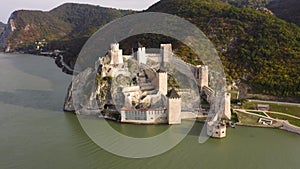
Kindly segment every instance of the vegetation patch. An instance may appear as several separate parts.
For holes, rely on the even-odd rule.
[[[292,117],[287,116],[279,114],[270,113],[266,113],[271,117],[276,119],[287,120],[288,120],[289,123],[296,126],[300,127],[300,120],[296,119]]]
[[[245,125],[258,125],[258,121],[260,117],[259,117],[252,115],[247,114],[237,111],[235,111],[237,115],[239,122]]]
[[[298,106],[288,105],[284,105],[269,103],[263,103],[264,104],[268,104],[270,107],[270,111],[279,112],[291,115],[298,117],[300,117],[300,107]],[[262,104],[262,103],[254,102],[247,102],[243,104],[243,108],[246,109],[251,109],[255,110],[256,109],[256,105],[258,104]]]
[[[251,110],[247,111],[247,112],[256,114],[261,115],[267,117],[263,112],[259,111],[249,111]]]

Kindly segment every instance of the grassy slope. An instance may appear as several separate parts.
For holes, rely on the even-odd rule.
[[[274,104],[268,103],[270,106],[270,111],[279,112],[288,114],[293,115],[299,117],[300,117],[300,108],[299,106],[283,105]],[[259,104],[263,104],[261,103],[252,102],[248,102],[243,105],[243,108],[248,109],[255,109],[256,105]]]

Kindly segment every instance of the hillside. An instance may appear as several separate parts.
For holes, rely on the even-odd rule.
[[[261,7],[265,7],[273,12],[276,16],[289,22],[292,22],[298,25],[300,25],[300,1],[298,0],[223,0],[221,1],[226,2],[234,6],[242,8],[243,7],[247,7],[257,9],[255,8]]]
[[[226,2],[234,6],[239,7],[246,7],[253,8],[260,7],[264,7],[271,1],[273,0],[223,0],[221,1]]]
[[[11,51],[15,51],[34,50],[34,45],[35,41],[40,41],[44,39],[49,43],[47,47],[53,49],[59,46],[66,50],[70,48],[77,49],[75,50],[70,50],[70,56],[77,54],[80,50],[80,48],[88,38],[93,33],[102,26],[114,19],[118,18],[131,11],[120,10],[109,8],[105,8],[98,6],[88,5],[82,4],[66,3],[48,12],[38,11],[29,11],[21,10],[13,12],[9,20],[9,24],[5,30],[5,34],[1,36],[2,45]]]
[[[222,60],[227,77],[229,83],[235,80],[240,80],[250,88],[250,92],[255,93],[261,93],[279,96],[300,96],[300,79],[299,75],[300,69],[299,65],[300,53],[300,29],[297,25],[289,23],[274,16],[256,10],[252,8],[238,8],[231,5],[220,0],[162,0],[149,8],[146,12],[162,12],[176,15],[185,18],[200,28],[214,44]],[[25,45],[27,50],[36,40],[45,39],[48,41],[48,48],[53,49],[61,49],[67,51],[65,59],[67,63],[71,64],[75,59],[82,46],[91,34],[106,23],[114,19],[133,12],[134,11],[125,11],[88,5],[70,4],[65,4],[48,12],[36,11],[17,11],[12,14],[9,24],[0,39],[3,45],[4,38],[13,51],[24,50]],[[182,54],[184,60],[195,64],[199,62],[195,60],[192,52],[173,40],[165,37],[161,40],[158,36],[148,35],[132,37],[121,43],[122,47],[129,48],[135,43],[139,42],[148,47],[155,47],[161,42],[173,42],[177,54]],[[16,27],[11,33],[12,27]]]
[[[276,16],[290,22],[296,23],[299,27],[300,25],[300,1],[298,0],[274,0],[265,6],[269,9],[274,12]]]
[[[185,18],[199,27],[208,37],[214,44],[218,51],[228,76],[229,81],[235,79],[240,79],[251,85],[252,92],[262,92],[265,94],[269,94],[281,96],[300,96],[300,78],[298,72],[300,72],[299,64],[300,54],[300,28],[293,24],[288,23],[274,16],[265,14],[250,8],[237,8],[225,3],[215,0],[208,1],[206,0],[162,0],[151,7],[146,11],[157,12],[163,12],[177,15]]]

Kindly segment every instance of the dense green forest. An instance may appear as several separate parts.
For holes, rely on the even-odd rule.
[[[34,48],[34,42],[46,39],[49,43],[49,49],[58,48],[69,51],[69,56],[76,56],[85,42],[94,32],[107,23],[128,13],[133,12],[126,10],[120,10],[109,8],[105,8],[98,6],[88,5],[82,4],[66,3],[48,12],[38,11],[29,11],[23,10],[15,11],[10,18],[15,22],[16,30],[6,39],[12,49],[17,51]]]
[[[269,9],[274,12],[276,16],[285,20],[289,22],[291,22],[296,23],[299,27],[300,25],[300,1],[298,0],[274,0],[265,6]]]
[[[273,0],[223,0],[221,1],[226,2],[234,6],[239,7],[246,7],[253,8],[260,7],[264,7],[271,1]]]
[[[292,22],[298,24],[296,25],[300,25],[300,1],[298,0],[223,0],[221,1],[226,2],[234,6],[242,8],[243,7],[255,8],[255,9],[259,7],[265,7],[272,11],[276,16],[289,22]]]
[[[162,12],[176,15],[184,18],[199,27],[215,45],[224,66],[228,82],[236,79],[240,79],[251,87],[251,92],[269,94],[279,96],[300,96],[300,78],[299,74],[300,70],[300,28],[295,24],[289,23],[272,15],[250,8],[243,7],[239,8],[219,0],[162,0],[149,8],[146,12]],[[49,49],[62,49],[68,51],[66,61],[74,61],[83,44],[97,29],[114,19],[135,12],[104,8],[97,6],[73,4],[65,4],[49,12],[31,11],[17,11],[11,16],[15,19],[17,26],[17,30],[9,37],[9,41],[19,49],[29,44],[32,44],[35,40],[45,38],[49,43]],[[130,38],[125,42],[135,43],[139,42],[148,47],[158,47],[159,43],[164,42],[172,42],[176,53],[183,56],[183,60],[195,64],[202,62],[197,60],[192,51],[181,44],[167,37],[160,39],[156,36],[150,35],[143,35]],[[133,46],[128,43],[122,43],[123,47],[128,49]],[[29,26],[30,29],[24,29]]]
[[[282,96],[300,96],[300,79],[299,75],[300,69],[299,65],[300,59],[300,29],[297,25],[289,23],[272,15],[268,15],[250,8],[237,8],[225,3],[215,0],[163,0],[149,8],[149,11],[163,12],[177,15],[185,18],[200,28],[214,44],[218,51],[228,76],[228,80],[237,79],[242,79],[252,86],[253,92],[264,92],[262,93]]]

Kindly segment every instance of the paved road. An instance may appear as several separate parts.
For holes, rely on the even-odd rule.
[[[275,104],[288,105],[296,106],[300,106],[300,103],[296,103],[282,102],[270,101],[258,100],[254,100],[250,99],[247,101],[251,102],[266,103],[271,103]]]

